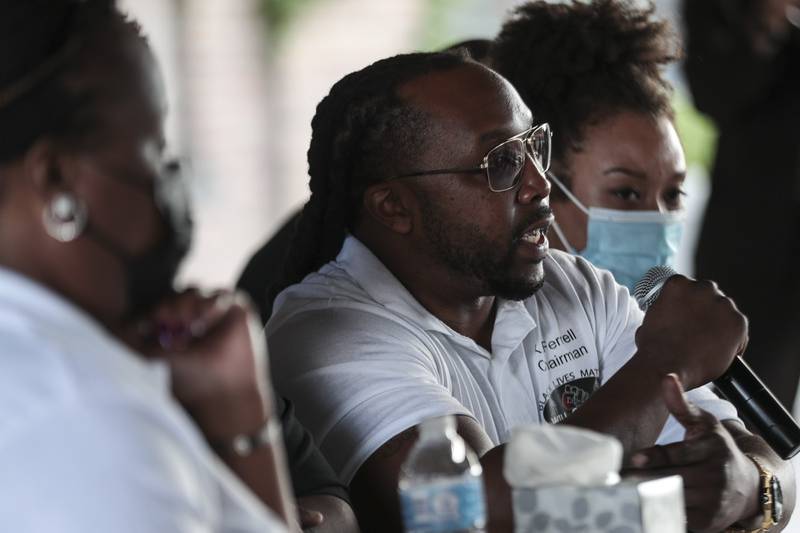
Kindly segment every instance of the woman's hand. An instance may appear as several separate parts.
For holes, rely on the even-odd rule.
[[[166,360],[171,368],[172,389],[176,398],[194,418],[209,440],[228,439],[240,433],[252,433],[259,429],[272,412],[265,341],[247,299],[239,294],[227,291],[204,294],[194,288],[175,295],[159,305],[144,326],[140,326],[143,350],[147,356]]]
[[[170,364],[173,394],[195,421],[207,440],[213,444],[230,444],[236,436],[255,434],[264,428],[273,415],[272,394],[266,355],[266,342],[256,317],[246,298],[239,294],[227,291],[204,294],[193,288],[175,295],[164,301],[155,309],[148,320],[137,328],[138,338],[134,345],[148,357],[163,359]],[[292,531],[299,531],[282,440],[278,439],[241,456],[229,452],[220,452],[222,459],[260,499],[282,517]]]

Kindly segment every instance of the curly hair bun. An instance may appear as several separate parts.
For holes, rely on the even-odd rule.
[[[678,41],[667,22],[655,18],[653,5],[642,8],[627,0],[597,0],[590,2],[573,0],[569,3],[554,4],[543,0],[537,0],[518,7],[504,25],[491,50],[491,65],[512,83],[540,121],[549,121],[559,139],[554,156],[558,158],[566,146],[577,146],[583,128],[590,122],[621,110],[639,111],[656,115],[671,113],[670,100],[671,87],[662,75],[662,67],[680,58]]]

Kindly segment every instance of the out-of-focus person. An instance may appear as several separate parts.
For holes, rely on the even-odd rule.
[[[736,301],[751,322],[751,340],[744,358],[787,408],[793,409],[800,373],[800,283],[797,268],[800,263],[800,27],[800,3],[796,0],[692,0],[683,2],[687,32],[686,72],[696,107],[711,118],[720,132],[711,177],[711,191],[696,251],[696,274],[716,280]]]
[[[233,293],[172,292],[173,278],[190,245],[192,225],[179,165],[165,155],[163,124],[166,109],[161,78],[153,56],[137,24],[127,19],[110,0],[1,0],[0,5],[0,480],[0,530],[12,532],[279,532],[298,529],[265,359],[265,344],[249,306]]]
[[[598,267],[611,270],[617,282],[631,289],[653,265],[674,265],[682,231],[682,187],[686,173],[684,153],[672,120],[671,88],[662,75],[662,68],[678,57],[680,45],[666,22],[655,18],[652,10],[616,0],[602,0],[590,3],[551,4],[535,2],[524,5],[502,29],[491,52],[490,65],[509,80],[538,117],[550,123],[554,131],[552,169],[547,175],[553,184],[550,202],[555,215],[551,240],[552,247],[582,256]]]

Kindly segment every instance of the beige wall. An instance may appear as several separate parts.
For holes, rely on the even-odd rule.
[[[262,20],[257,16],[255,0],[184,0],[176,3],[163,0],[126,0],[121,4],[143,23],[165,70],[173,111],[169,124],[170,138],[191,160],[197,227],[196,246],[181,275],[185,281],[206,286],[228,285],[234,282],[250,254],[307,198],[306,153],[310,134],[310,123],[316,104],[338,78],[378,58],[411,49],[421,1],[320,0],[313,4],[278,51],[269,49]]]

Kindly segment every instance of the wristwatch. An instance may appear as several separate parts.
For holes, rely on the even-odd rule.
[[[745,454],[756,466],[759,472],[760,488],[759,500],[760,506],[760,511],[763,516],[761,525],[756,529],[748,531],[734,527],[727,530],[732,533],[762,533],[768,531],[778,524],[783,514],[783,503],[781,486],[777,477],[770,471],[755,457],[749,454]]]

